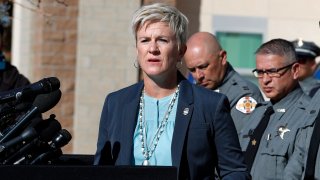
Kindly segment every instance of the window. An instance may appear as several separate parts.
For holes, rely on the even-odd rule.
[[[217,36],[218,40],[223,48],[227,51],[228,60],[235,69],[235,70],[248,79],[256,84],[257,84],[257,79],[253,76],[252,71],[255,67],[255,55],[254,53],[259,46],[264,42],[266,36],[267,28],[267,18],[255,17],[233,16],[214,15],[213,18],[213,33]]]
[[[256,50],[262,43],[262,35],[260,34],[240,33],[230,32],[232,33],[224,32],[217,32],[216,34],[217,38],[221,45],[223,49],[225,49],[227,52],[228,61],[236,68],[253,69],[255,68],[255,56],[254,54]]]

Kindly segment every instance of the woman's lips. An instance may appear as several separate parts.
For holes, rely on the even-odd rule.
[[[158,59],[148,59],[148,62],[160,62],[160,60]]]

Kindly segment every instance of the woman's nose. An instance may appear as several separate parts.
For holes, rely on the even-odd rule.
[[[156,43],[154,42],[150,42],[149,51],[151,53],[159,52],[159,49]]]

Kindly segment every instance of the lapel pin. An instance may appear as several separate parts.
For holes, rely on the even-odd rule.
[[[189,108],[185,108],[183,112],[183,115],[187,115],[189,112]]]

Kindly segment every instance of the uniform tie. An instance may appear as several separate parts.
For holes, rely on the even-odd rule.
[[[317,155],[319,147],[320,137],[320,113],[319,113],[315,121],[315,124],[311,138],[310,143],[307,160],[306,165],[306,170],[304,180],[314,180],[315,166]]]
[[[269,106],[266,110],[263,117],[256,128],[255,128],[253,133],[250,137],[250,141],[247,147],[245,154],[244,153],[245,161],[246,162],[249,172],[250,172],[258,149],[260,144],[261,138],[268,124],[270,117],[274,112],[272,106]]]

